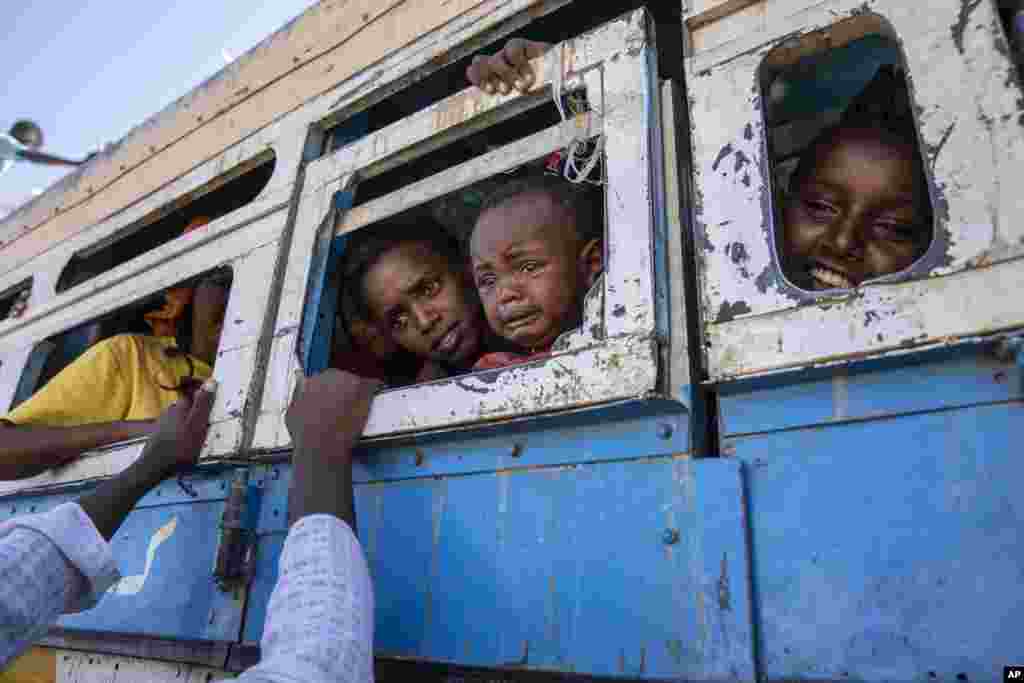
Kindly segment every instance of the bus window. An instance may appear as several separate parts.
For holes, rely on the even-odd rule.
[[[494,52],[509,39],[522,38],[549,43],[558,43],[590,31],[626,13],[644,7],[650,14],[659,34],[667,37],[657,42],[662,78],[673,78],[682,60],[682,44],[678,38],[681,26],[681,7],[679,3],[636,0],[612,0],[607,2],[586,4],[571,2],[549,12],[539,7],[531,13],[531,20],[525,27],[497,32],[489,39],[498,41],[480,51],[478,46],[487,45],[487,34],[474,41],[474,49],[460,49],[461,57],[426,76],[413,72],[387,88],[376,91],[372,97],[378,101],[360,111],[364,117],[362,135],[373,133],[470,86],[465,76],[466,71],[475,56]],[[341,125],[328,127],[323,152],[329,154],[349,143],[353,139],[350,114],[341,112],[346,121]],[[365,101],[348,108],[366,107]],[[410,87],[399,89],[411,83]]]
[[[274,172],[275,157],[272,151],[267,151],[168,204],[161,207],[102,242],[74,255],[62,272],[56,288],[57,292],[65,291],[92,278],[175,239],[190,230],[214,221],[239,209],[256,199],[269,182]]]
[[[1020,0],[999,0],[999,14],[1008,38],[1014,60],[1019,70],[1024,68],[1024,3]]]
[[[307,164],[286,281],[307,283],[284,293],[275,327],[275,343],[253,447],[275,448],[289,440],[281,418],[300,362],[308,374],[326,367],[331,357],[342,367],[382,360],[353,354],[352,342],[387,359],[397,346],[432,367],[416,367],[379,396],[365,435],[384,436],[576,408],[645,395],[656,390],[658,377],[656,330],[662,299],[655,292],[659,276],[661,176],[655,50],[647,35],[649,16],[636,11],[556,46],[533,63],[536,80],[530,93],[497,96],[469,87]],[[513,251],[479,237],[488,216],[502,218],[484,232],[499,239],[516,235],[539,217],[559,216],[545,225],[538,243],[559,248],[556,261],[572,268],[546,270],[540,257],[513,263]],[[487,289],[513,276],[539,284],[550,272],[567,274],[562,287],[543,286],[503,311],[487,302]],[[389,246],[390,261],[372,278],[352,278],[356,248],[374,252],[373,240],[399,237],[419,233],[404,250]],[[425,338],[414,344],[393,334],[411,327]],[[460,295],[446,309],[433,302],[440,292]],[[585,219],[576,204],[594,206]]]
[[[883,35],[869,35],[824,50],[788,45],[766,55],[760,74],[776,208],[775,251],[787,282],[806,292],[852,289],[868,282],[908,276],[931,244],[934,230],[931,203],[906,81],[897,44]],[[806,39],[813,46],[817,35]]]
[[[14,423],[46,424],[47,419],[59,420],[54,426],[66,426],[96,420],[86,399],[98,390],[111,397],[119,393],[112,388],[103,386],[107,382],[133,382],[136,387],[144,385],[145,390],[120,393],[132,395],[123,415],[102,415],[112,421],[156,418],[178,388],[192,380],[200,381],[209,376],[216,359],[232,277],[231,268],[223,267],[179,283],[161,293],[144,298],[103,317],[84,323],[40,342],[25,372],[33,376],[22,376],[8,419]],[[112,377],[90,377],[88,373],[101,370],[104,364],[92,358],[75,372],[58,377],[89,350],[102,342],[110,349],[94,351],[94,356],[114,357],[128,349],[144,362],[117,366],[121,369]],[[81,396],[84,400],[72,406],[50,405],[55,401],[68,396]],[[83,383],[90,387],[87,391],[64,386],[48,387],[53,382]],[[131,367],[154,372],[152,376],[132,378]]]
[[[599,320],[604,310],[583,311],[587,299],[601,301],[591,291],[603,266],[604,225],[603,188],[595,183],[570,184],[562,174],[563,154],[555,153],[449,194],[350,235],[339,257],[338,310],[334,344],[335,365],[345,365],[344,355],[354,351],[363,360],[359,370],[374,367],[394,387],[539,359],[564,347],[584,318]],[[438,314],[436,329],[427,320],[427,330],[416,329],[415,311],[405,310],[411,303],[395,297],[399,282],[423,277],[427,289],[436,285]],[[487,254],[499,237],[533,239],[536,259],[497,266]],[[537,272],[531,284],[516,293],[516,300],[499,302],[494,291],[495,271],[532,269]],[[452,327],[460,338],[446,351],[432,348],[445,332]],[[576,267],[585,250],[590,259],[587,273],[576,278]],[[414,176],[434,165],[427,158],[420,167],[405,170]],[[544,269],[565,274],[566,278],[545,280]],[[518,325],[526,312],[539,319],[530,324]],[[538,122],[546,119],[545,112],[536,112]],[[388,302],[399,307],[389,312]]]
[[[31,295],[32,287],[32,280],[30,279],[9,289],[0,296],[0,321],[16,319],[22,316],[27,309],[29,299]]]

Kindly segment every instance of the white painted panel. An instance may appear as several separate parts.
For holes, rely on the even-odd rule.
[[[762,21],[726,41],[693,54],[686,62],[691,98],[701,294],[709,370],[714,380],[826,359],[850,358],[883,352],[897,344],[918,345],[1024,324],[1024,313],[1013,297],[981,296],[983,281],[997,290],[1008,276],[965,271],[1024,256],[1024,208],[1013,179],[1024,177],[1024,141],[1018,121],[1022,113],[1011,63],[1001,50],[1002,29],[992,3],[931,2],[926,13],[913,3],[879,0],[867,4],[850,0],[830,0],[793,12],[793,2],[777,13],[770,2]],[[818,300],[792,287],[779,273],[774,254],[771,194],[757,71],[765,56],[795,33],[814,31],[874,11],[890,25],[904,52],[925,160],[934,186],[937,237],[928,253],[912,270],[863,286],[850,296]],[[960,310],[962,302],[943,299],[967,295],[976,292],[973,312],[955,319],[937,309]],[[917,282],[899,282],[910,276],[928,278]],[[942,280],[958,274],[956,287]]]

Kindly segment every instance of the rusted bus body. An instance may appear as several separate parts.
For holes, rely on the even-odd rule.
[[[0,400],[15,399],[41,341],[217,266],[231,266],[234,280],[215,376],[222,382],[202,466],[184,482],[167,481],[136,508],[114,543],[129,581],[90,612],[68,618],[8,676],[17,681],[208,680],[253,662],[286,528],[290,437],[282,421],[297,372],[325,367],[339,285],[332,266],[348,235],[442,200],[581,139],[604,136],[605,274],[587,298],[583,322],[547,361],[390,390],[376,398],[355,472],[357,519],[376,589],[378,678],[547,680],[564,677],[646,680],[996,680],[1019,649],[1013,625],[1024,616],[1017,437],[1022,415],[1021,204],[1011,182],[1024,168],[1019,77],[1003,20],[1012,3],[942,0],[923,8],[901,0],[686,0],[673,8],[625,1],[602,9],[569,0],[479,0],[342,4],[323,1],[0,225],[0,293],[32,285],[27,313],[0,323]],[[796,288],[778,265],[779,175],[772,155],[781,137],[770,120],[764,73],[877,36],[892,43],[906,76],[936,224],[929,249],[907,270],[846,292],[818,294]],[[272,158],[274,170],[254,198],[197,233],[171,239],[76,286],[60,286],[67,264],[152,225]],[[137,458],[139,443],[114,446],[33,480],[0,483],[0,519],[52,507]],[[537,83],[528,94],[493,95],[452,86],[469,55],[492,49],[511,34],[559,43],[533,65]],[[231,544],[219,527],[226,508],[247,521],[249,544]],[[549,120],[555,92],[582,95],[588,110]],[[457,150],[489,132],[502,144],[469,157]],[[412,180],[383,185],[407,168]]]

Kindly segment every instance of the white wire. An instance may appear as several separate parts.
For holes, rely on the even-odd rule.
[[[602,157],[604,149],[604,134],[600,133],[596,137],[593,151],[587,156],[586,147],[589,138],[577,136],[568,147],[563,174],[566,180],[575,184],[581,184],[585,182],[591,182],[595,184],[602,184],[601,180],[590,180],[589,177]],[[568,119],[562,100],[562,93],[564,85],[564,70],[565,66],[564,44],[559,47],[559,56],[551,78],[554,103],[563,122]],[[582,168],[578,164],[577,159],[587,159]]]

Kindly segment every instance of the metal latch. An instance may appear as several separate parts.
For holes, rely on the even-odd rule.
[[[1003,362],[1015,362],[1018,367],[1024,368],[1024,333],[1018,333],[999,339],[996,343],[993,353],[994,357]]]
[[[220,542],[216,558],[213,575],[220,589],[226,591],[240,584],[246,585],[253,575],[255,567],[255,540],[254,525],[249,523],[250,516],[257,511],[258,505],[253,494],[258,494],[258,488],[249,486],[249,471],[246,467],[235,471],[220,523]]]

